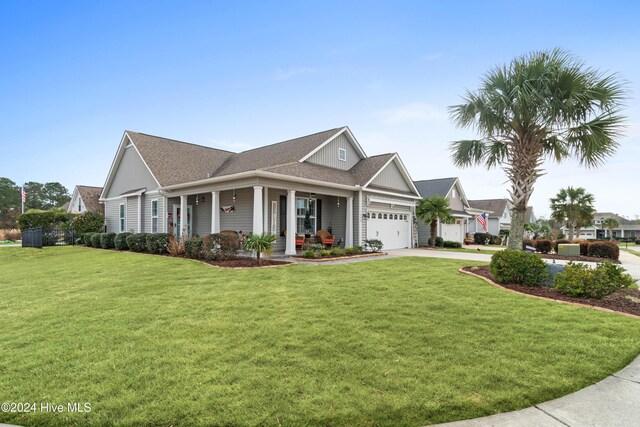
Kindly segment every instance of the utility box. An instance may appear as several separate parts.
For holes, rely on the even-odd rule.
[[[559,244],[558,247],[558,255],[571,256],[580,256],[580,245],[578,244]]]

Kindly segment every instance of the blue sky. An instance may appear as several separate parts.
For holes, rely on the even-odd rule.
[[[640,44],[639,7],[632,2],[546,1],[400,2],[185,2],[153,1],[37,2],[7,1],[0,4],[0,51],[2,55],[0,86],[0,174],[16,181],[59,181],[71,189],[75,184],[102,185],[124,130],[128,129],[238,151],[348,124],[368,155],[398,151],[415,180],[459,175],[469,199],[506,197],[505,177],[500,170],[489,172],[481,168],[458,170],[451,164],[447,148],[450,141],[474,136],[470,132],[454,128],[447,116],[446,107],[458,103],[466,89],[476,89],[482,75],[490,68],[529,51],[557,47],[569,50],[593,67],[620,73],[629,83],[632,96],[625,111],[629,127],[617,154],[604,168],[588,171],[571,162],[547,167],[549,173],[539,180],[531,201],[539,215],[548,213],[548,199],[566,185],[583,186],[596,196],[596,208],[633,217],[639,215],[640,159],[640,60],[637,54]]]

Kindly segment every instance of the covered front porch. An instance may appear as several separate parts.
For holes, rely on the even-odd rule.
[[[231,188],[225,186],[187,190],[182,191],[178,194],[166,194],[166,215],[164,219],[165,231],[181,236],[201,236],[226,230],[233,230],[242,234],[270,232],[278,238],[273,250],[290,255],[296,254],[296,235],[304,235],[307,231],[305,225],[307,212],[309,212],[309,234],[314,235],[320,230],[324,230],[335,237],[335,245],[351,248],[354,244],[354,226],[357,227],[357,219],[354,215],[354,192],[322,187],[314,187],[303,185],[285,185],[272,182],[259,182],[254,185]],[[182,212],[187,212],[187,218],[184,224]]]

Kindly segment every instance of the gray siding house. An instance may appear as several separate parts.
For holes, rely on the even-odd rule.
[[[454,218],[454,222],[450,224],[438,223],[437,230],[437,235],[443,238],[444,240],[455,241],[462,243],[468,231],[468,223],[478,214],[483,212],[471,207],[460,182],[459,178],[455,177],[428,180],[414,181],[414,184],[418,190],[422,198],[427,198],[437,195],[441,196],[447,199],[452,210],[452,215]],[[430,238],[430,225],[418,219],[417,225],[418,239],[419,246],[427,246]]]
[[[131,131],[125,131],[112,164],[100,198],[105,207],[106,230],[110,232],[171,232],[181,236],[203,235],[226,230],[259,233],[270,231],[278,237],[275,249],[295,254],[295,234],[305,234],[304,224],[305,214],[309,211],[312,223],[312,234],[321,229],[329,231],[343,247],[350,247],[370,238],[380,239],[386,249],[412,247],[417,238],[412,227],[416,201],[421,198],[397,152],[368,157],[347,126],[341,127],[239,153],[231,152]]]
[[[94,212],[104,214],[104,207],[100,202],[100,197],[103,187],[76,185],[72,194],[71,200],[64,208],[70,213],[74,213],[79,214],[87,212]]]
[[[511,214],[512,204],[506,199],[486,199],[482,200],[470,200],[469,202],[473,208],[482,212],[487,212],[488,216],[487,224],[488,228],[487,232],[495,235],[499,235],[500,230],[509,230],[511,223]],[[469,233],[484,232],[480,223],[474,218],[469,223]],[[532,206],[528,206],[525,215],[525,223],[532,223],[536,221]]]

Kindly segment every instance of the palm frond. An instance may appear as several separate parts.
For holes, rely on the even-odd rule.
[[[455,166],[462,168],[483,164],[486,148],[484,141],[480,140],[458,140],[460,141],[455,141],[450,144],[451,159]]]

